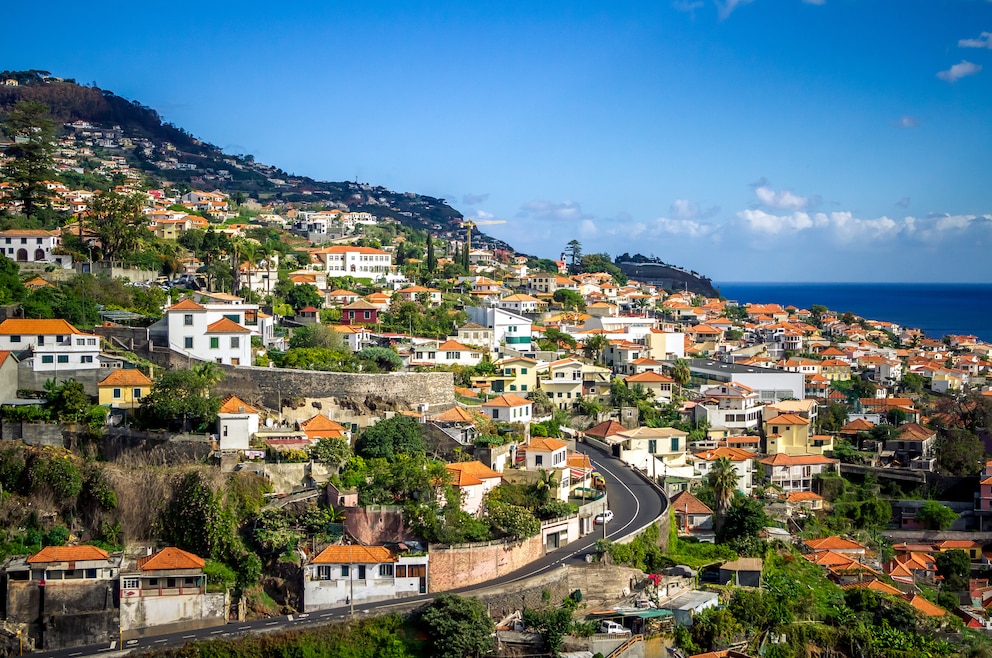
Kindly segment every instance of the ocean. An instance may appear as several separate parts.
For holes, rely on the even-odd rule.
[[[948,334],[974,335],[987,342],[992,342],[992,284],[827,283],[762,283],[729,282],[714,284],[725,298],[742,303],[775,303],[809,309],[811,305],[820,304],[838,313],[851,312],[864,318],[894,322],[904,327],[921,329],[928,337],[939,338]]]

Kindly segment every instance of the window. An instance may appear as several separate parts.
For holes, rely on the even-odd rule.
[[[460,352],[446,352],[446,354],[445,358],[448,360],[455,360],[460,359]]]
[[[149,585],[152,586],[157,587],[159,583],[157,578],[153,578],[149,580]]]
[[[133,399],[140,399],[142,394],[141,388],[133,388],[132,391],[132,395]]]
[[[192,349],[193,347],[193,337],[192,337],[186,336],[188,337],[184,337],[184,348],[187,349]]]
[[[210,337],[210,341],[209,345],[210,349],[215,349],[219,348],[219,337]]]
[[[395,568],[395,577],[399,578],[403,578],[407,577],[407,569],[406,565],[397,565]]]
[[[231,337],[230,342],[230,346],[232,349],[236,349],[240,348],[240,337]]]
[[[98,343],[96,338],[89,338],[91,339],[87,339],[87,345],[94,346]]]
[[[122,389],[120,388],[114,388],[113,391],[113,398],[116,399],[120,399],[122,396]]]
[[[127,589],[135,589],[139,588],[140,584],[140,579],[136,578],[127,578],[123,580],[122,588]]]
[[[85,339],[76,339],[76,344],[77,346],[81,346],[85,345]]]
[[[52,355],[42,355],[42,363],[45,364],[50,364],[54,362],[54,356]]]
[[[671,451],[673,452],[677,452],[680,450],[679,445],[679,437],[672,437],[671,440]]]
[[[20,343],[21,341],[21,336],[17,335],[11,335],[10,338],[10,342],[13,343]]]
[[[524,385],[521,385],[521,391],[527,392],[526,391],[528,390],[528,386],[526,384],[522,384]]]
[[[361,580],[365,580],[366,578],[366,566],[364,565],[358,565],[357,570],[358,568],[358,579]]]
[[[535,463],[538,467],[539,466],[543,465],[543,455],[535,455]]]
[[[94,579],[97,577],[97,569],[93,568],[95,569],[86,569],[85,572],[85,578],[89,578]]]
[[[57,355],[57,363],[68,363],[69,361],[69,356],[67,355]]]
[[[379,576],[384,577],[392,577],[394,572],[394,565],[390,564],[384,564],[379,566]]]
[[[364,319],[371,319],[371,312],[367,310],[365,311],[364,312]]]
[[[95,358],[91,355],[83,355],[81,358],[81,363],[93,363],[94,359]]]
[[[527,368],[521,368],[521,373],[522,375],[526,375],[528,371]]]
[[[648,441],[648,452],[652,454],[656,454],[658,452],[657,447],[657,441],[652,439]]]
[[[415,577],[426,577],[426,565],[409,565],[408,570],[408,576],[412,578]]]
[[[193,315],[191,314],[185,314],[184,317],[184,323],[183,321],[184,326],[192,326],[193,324]]]
[[[319,566],[317,569],[317,578],[320,580],[329,580],[331,576],[331,566]]]
[[[341,568],[341,576],[346,578],[349,577],[350,573],[350,566],[348,565],[342,565]]]

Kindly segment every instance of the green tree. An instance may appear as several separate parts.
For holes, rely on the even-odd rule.
[[[486,506],[487,517],[494,529],[504,536],[518,540],[522,540],[538,534],[541,529],[541,523],[532,512],[521,506],[492,501],[487,501]]]
[[[430,655],[440,658],[465,658],[470,656],[477,657],[492,653],[495,649],[493,636],[494,632],[494,624],[489,616],[485,605],[477,598],[465,598],[452,594],[442,593],[436,597],[426,609],[421,613],[420,620],[430,644]]]
[[[738,475],[733,461],[726,457],[720,457],[714,464],[707,476],[707,483],[714,493],[715,504],[713,525],[716,535],[721,535],[726,518],[738,486]]]
[[[171,498],[161,508],[156,527],[160,539],[166,543],[191,552],[201,557],[228,561],[236,555],[237,537],[233,514],[223,506],[220,495],[214,491],[202,471],[191,471],[175,477]]]
[[[374,371],[383,372],[387,373],[397,371],[403,368],[403,363],[402,359],[397,352],[386,347],[369,347],[362,350],[356,354],[357,358],[372,365]]]
[[[21,280],[18,266],[14,261],[4,256],[0,255],[0,305],[5,305],[21,301],[27,296],[27,291]]]
[[[691,373],[689,363],[684,359],[677,359],[671,370],[671,376],[679,387],[680,392],[689,381],[691,377]]]
[[[8,159],[2,170],[3,176],[13,184],[13,198],[21,202],[24,216],[35,217],[38,209],[49,204],[50,194],[45,185],[45,181],[55,179],[54,162],[55,144],[55,123],[48,115],[48,107],[39,101],[21,100],[12,108],[3,124],[3,131],[12,142],[7,148],[5,154]]]
[[[590,337],[584,341],[584,353],[586,357],[601,363],[603,358],[603,354],[609,343],[605,335],[601,334],[597,334]]]
[[[109,261],[120,260],[137,251],[145,240],[150,238],[151,234],[146,227],[146,218],[142,212],[147,202],[147,196],[139,193],[124,195],[113,192],[104,192],[94,197],[90,205],[90,214],[84,222],[86,229],[95,235],[101,246],[102,260]]]
[[[558,289],[553,295],[553,300],[561,305],[566,311],[573,310],[580,310],[584,308],[584,298],[578,292],[567,289]]]
[[[967,429],[949,428],[941,431],[938,437],[936,448],[937,464],[939,472],[943,474],[964,477],[972,476],[980,471],[984,462],[985,452],[984,444],[976,433]]]
[[[55,380],[46,380],[45,387],[46,406],[50,411],[54,419],[65,421],[77,421],[82,419],[87,413],[92,405],[90,398],[86,393],[83,385],[73,379],[56,384]]]
[[[942,589],[953,592],[968,591],[971,562],[969,555],[964,550],[955,549],[947,551],[937,552],[934,557],[938,574],[944,578]]]
[[[923,524],[927,529],[934,530],[946,530],[958,518],[958,514],[946,506],[931,500],[927,500],[915,515],[916,520]]]
[[[717,543],[726,543],[731,540],[742,542],[757,538],[760,532],[767,524],[767,520],[762,503],[755,499],[744,496],[741,492],[736,492],[733,500],[728,510],[720,531],[716,536]]]
[[[346,439],[334,437],[326,437],[318,439],[315,445],[311,448],[311,456],[316,460],[321,462],[340,466],[347,462],[352,455],[351,447]]]
[[[382,458],[392,462],[399,455],[425,455],[427,446],[422,435],[421,425],[409,417],[402,415],[396,415],[391,418],[383,420],[367,428],[356,443],[356,453],[365,459]]]
[[[315,286],[311,284],[301,284],[293,286],[286,296],[286,301],[293,307],[294,311],[298,312],[302,309],[311,306],[317,308],[321,307],[323,303],[323,297]]]
[[[310,325],[295,329],[289,343],[290,349],[314,348],[322,348],[342,352],[346,350],[345,344],[340,334],[331,327],[324,325]]]
[[[438,260],[435,254],[432,235],[428,233],[427,240],[426,265],[426,270],[428,278],[432,277],[437,273]]]
[[[150,393],[142,400],[138,415],[139,422],[146,427],[179,429],[202,428],[213,422],[216,418],[221,402],[220,397],[209,394],[209,385],[203,377],[190,370],[170,370],[159,375]]]
[[[573,239],[566,244],[565,254],[569,256],[570,261],[569,268],[570,272],[577,272],[582,258],[582,248],[581,243],[577,239]]]

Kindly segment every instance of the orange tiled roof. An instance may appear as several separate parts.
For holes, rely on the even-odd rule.
[[[166,311],[181,310],[186,310],[197,311],[206,310],[206,308],[190,299],[187,298],[167,308]]]
[[[806,546],[816,551],[825,550],[829,550],[833,551],[840,550],[850,550],[859,549],[864,550],[865,546],[855,541],[846,539],[838,536],[832,536],[820,539],[808,539],[803,542]]]
[[[795,414],[788,413],[784,413],[766,422],[766,424],[779,425],[799,425],[804,426],[810,424],[810,421]]]
[[[0,334],[5,335],[54,335],[85,334],[63,319],[27,319],[9,318],[0,323]]]
[[[803,455],[791,456],[784,453],[777,453],[776,455],[767,457],[759,461],[762,464],[776,466],[796,466],[803,465],[834,464],[839,461],[819,455]]]
[[[553,452],[567,447],[567,443],[558,439],[541,437],[535,437],[530,440],[526,447],[526,450],[548,452]]]
[[[225,334],[236,333],[250,333],[250,330],[229,319],[225,317],[207,326],[207,333],[221,333]]]
[[[719,447],[714,449],[702,451],[694,454],[695,457],[705,461],[713,461],[725,456],[732,461],[744,461],[758,457],[755,453],[739,448],[725,447]]]
[[[483,406],[498,407],[517,407],[531,404],[528,400],[512,394],[505,394],[483,403]]]
[[[629,376],[625,378],[625,382],[630,383],[674,383],[674,379],[668,376],[652,371],[646,371],[638,374]]]
[[[471,413],[459,407],[454,407],[454,408],[432,417],[432,420],[444,422],[469,423],[475,424],[475,420]]]
[[[172,570],[185,569],[202,569],[206,562],[198,556],[175,547],[167,547],[153,555],[139,560],[137,564],[138,568],[144,571]]]
[[[676,513],[680,512],[690,514],[713,514],[712,510],[690,493],[684,490],[671,499],[672,508]]]
[[[867,589],[886,594],[897,596],[902,596],[902,592],[893,586],[873,578],[871,581],[854,583],[842,586],[843,590],[858,589]]]
[[[98,386],[152,386],[154,382],[140,371],[136,369],[119,369],[110,373],[108,376],[98,383]]]
[[[446,464],[446,468],[452,475],[452,483],[456,486],[467,486],[483,484],[485,479],[501,479],[502,476],[498,473],[479,461],[471,461],[467,462],[462,462]]]
[[[909,600],[910,605],[911,605],[928,616],[935,617],[945,616],[947,612],[945,609],[930,602],[920,595],[917,594],[912,596]]]
[[[393,555],[385,546],[333,545],[328,547],[311,560],[312,564],[361,564],[390,563],[396,561]]]
[[[219,410],[219,413],[231,414],[238,413],[258,414],[259,410],[249,405],[236,396],[233,395],[226,398],[223,402]]]
[[[80,545],[78,546],[50,546],[29,557],[27,561],[29,564],[44,563],[73,562],[103,560],[108,559],[109,553],[97,547],[88,545]]]

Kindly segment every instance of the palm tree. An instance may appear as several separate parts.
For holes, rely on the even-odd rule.
[[[223,373],[215,362],[203,362],[192,369],[195,374],[200,378],[204,385],[204,394],[208,394],[211,387],[223,379]]]
[[[714,491],[715,508],[714,521],[714,531],[719,536],[727,513],[733,500],[738,484],[738,474],[733,462],[727,457],[721,457],[715,461],[707,477],[707,483]]]
[[[592,358],[597,362],[602,361],[602,356],[605,349],[608,344],[607,338],[602,334],[597,334],[585,340],[584,351],[588,358]]]
[[[558,483],[555,471],[548,471],[540,468],[539,473],[539,480],[535,483],[535,487],[538,493],[539,499],[542,503],[549,502],[553,497],[552,492],[558,487]]]
[[[690,378],[691,374],[688,361],[681,359],[677,359],[671,371],[671,376],[679,387],[681,395],[683,388]]]

